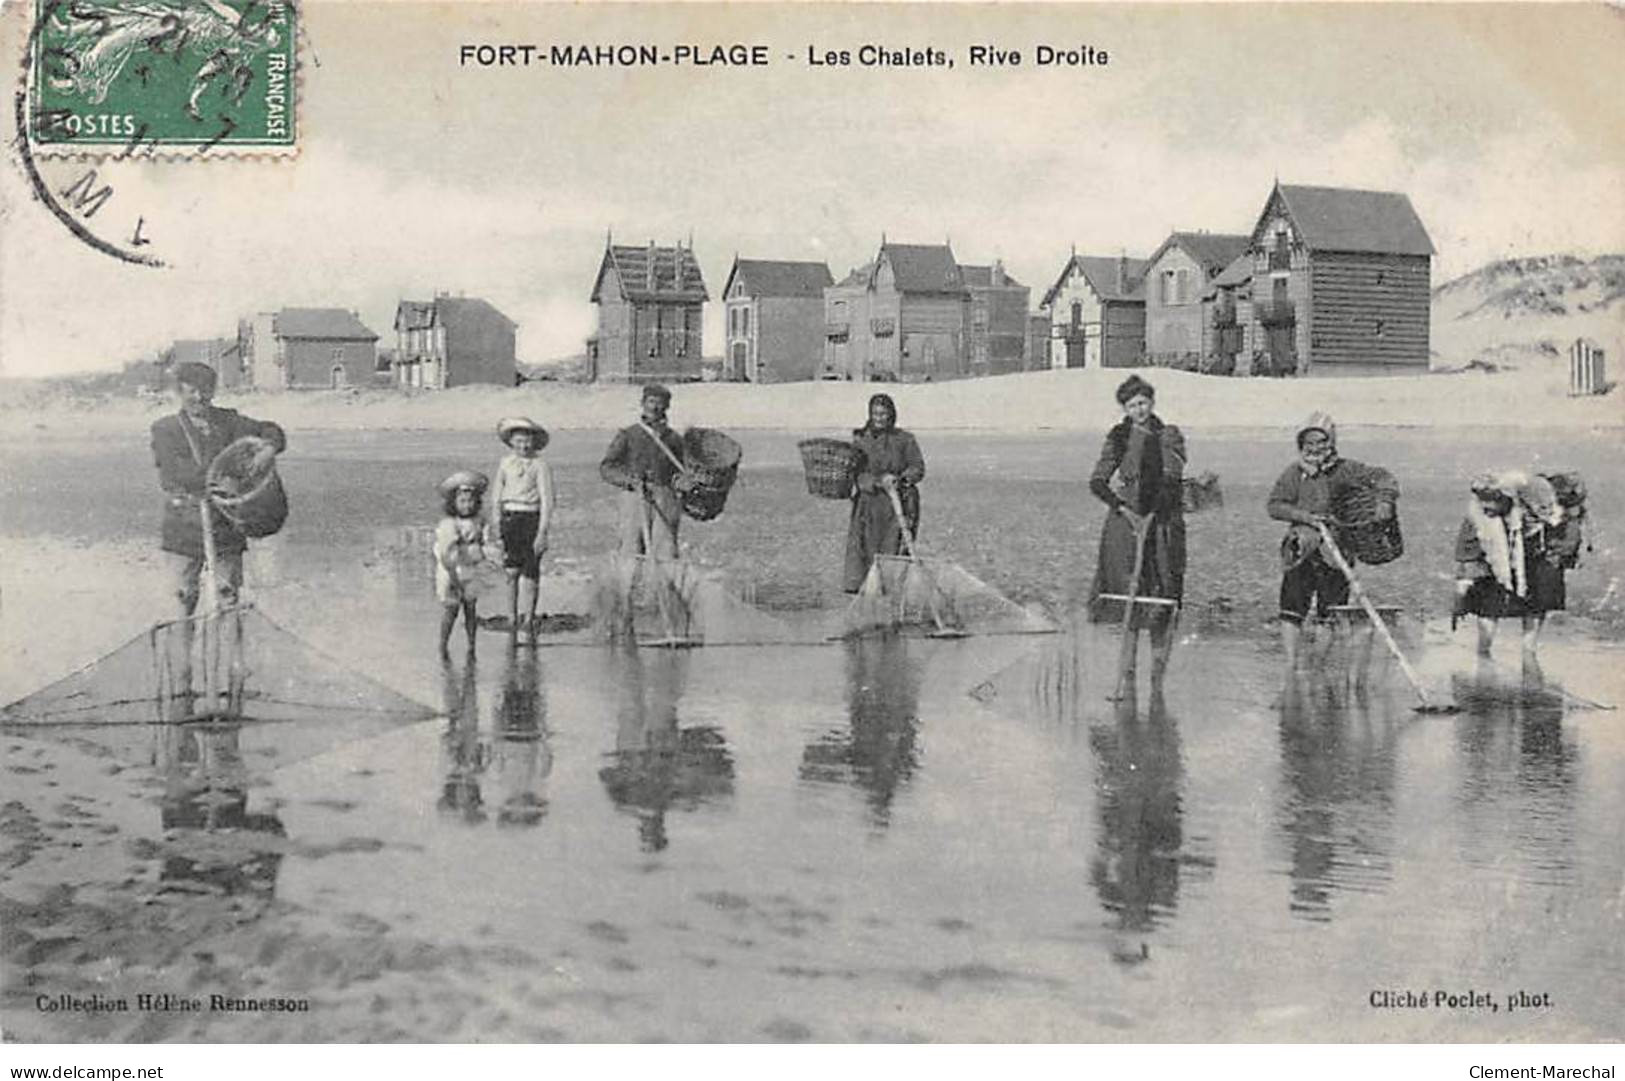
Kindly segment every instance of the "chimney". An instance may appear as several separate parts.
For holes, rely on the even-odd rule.
[[[1116,284],[1118,293],[1127,292],[1128,264],[1126,253],[1120,253],[1116,270]]]
[[[1006,283],[1005,269],[1001,258],[995,258],[992,269],[991,278],[991,284],[997,286],[1004,286]]]

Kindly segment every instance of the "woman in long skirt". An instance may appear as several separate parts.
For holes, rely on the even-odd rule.
[[[1582,538],[1578,513],[1562,503],[1548,478],[1521,472],[1481,475],[1472,481],[1466,516],[1459,529],[1455,548],[1458,614],[1472,614],[1478,621],[1478,655],[1488,658],[1499,619],[1516,618],[1522,622],[1524,668],[1534,671],[1539,634],[1547,612],[1566,608],[1565,572],[1577,565]]]
[[[1182,485],[1186,457],[1184,439],[1178,428],[1164,423],[1154,412],[1154,388],[1137,374],[1124,381],[1115,392],[1125,418],[1109,431],[1089,482],[1090,489],[1110,510],[1102,530],[1097,567],[1090,598],[1090,621],[1121,624],[1137,556],[1143,540],[1144,552],[1136,597],[1174,602],[1135,605],[1129,633],[1149,630],[1152,645],[1153,685],[1160,684],[1170,657],[1175,612],[1182,601],[1186,556]],[[1126,678],[1132,682],[1135,662],[1131,660]]]
[[[864,454],[856,479],[847,543],[842,587],[849,593],[858,593],[876,555],[898,555],[902,550],[902,531],[894,510],[891,492],[895,491],[902,508],[911,538],[917,530],[920,512],[918,486],[925,473],[925,464],[917,442],[911,434],[896,427],[897,413],[895,404],[888,394],[874,394],[869,401],[868,422],[853,432],[853,444]]]

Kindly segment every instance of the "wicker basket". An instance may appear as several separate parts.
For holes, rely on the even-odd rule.
[[[255,538],[271,536],[281,529],[288,515],[288,501],[276,469],[274,457],[266,456],[261,467],[256,469],[255,458],[270,445],[266,440],[250,436],[236,440],[221,451],[210,464],[206,473],[206,484],[212,506],[246,537]]]
[[[813,438],[799,442],[798,447],[803,463],[807,487],[810,494],[818,497],[844,500],[851,496],[863,453],[851,443],[827,438]]]
[[[681,497],[684,514],[699,521],[709,521],[719,516],[724,509],[727,497],[736,479],[743,450],[737,442],[722,432],[712,429],[694,427],[688,429],[683,436],[686,468]]]
[[[1331,497],[1331,510],[1339,525],[1337,543],[1346,555],[1365,564],[1376,565],[1392,562],[1403,554],[1403,541],[1397,511],[1385,520],[1377,517],[1378,506],[1387,499],[1371,485],[1352,485],[1334,490]]]

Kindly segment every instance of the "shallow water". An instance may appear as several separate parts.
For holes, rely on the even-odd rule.
[[[510,651],[505,635],[482,631],[476,661],[433,659],[434,608],[404,498],[485,447],[448,435],[294,436],[308,457],[287,462],[300,516],[250,564],[262,610],[316,648],[438,710],[436,720],[387,726],[245,726],[112,739],[81,728],[70,743],[4,733],[4,1028],[15,1039],[737,1039],[741,1040],[1618,1039],[1625,886],[1625,742],[1616,713],[1579,708],[1573,696],[1618,700],[1618,651],[1585,619],[1554,627],[1538,688],[1501,669],[1480,669],[1439,622],[1408,628],[1427,694],[1469,707],[1457,716],[1423,716],[1394,665],[1379,658],[1363,693],[1337,676],[1299,680],[1276,709],[1278,655],[1250,619],[1189,619],[1163,701],[1108,704],[1111,635],[1072,625],[1064,636],[936,641],[882,637],[829,645],[663,650],[576,646]],[[144,469],[42,450],[7,461],[0,697],[13,698],[114,646],[163,612],[163,589],[145,539],[122,532],[154,515]],[[1071,441],[953,436],[926,443],[945,518],[955,490],[1014,476],[1029,491],[1067,494],[1041,516],[1084,533],[1097,515],[1076,503]],[[800,565],[769,541],[773,523],[741,515],[726,546],[692,526],[698,547],[791,626],[831,598],[818,570],[830,544],[800,549]],[[130,994],[154,988],[309,996],[310,1015],[61,1014],[37,1009],[37,993]],[[788,439],[763,436],[741,494],[839,523],[839,509],[795,492]],[[1211,441],[1239,523],[1280,465],[1253,436]],[[1049,600],[979,553],[963,524],[938,548],[1021,600]],[[557,449],[566,498],[589,493],[595,436],[565,434]],[[608,511],[589,501],[560,534],[563,554],[585,568]],[[1427,1008],[1373,1007],[1373,992],[1428,990]],[[1274,526],[1262,561],[1242,560],[1236,582],[1269,579]],[[1430,995],[1476,990],[1500,1007],[1452,1007]],[[1063,546],[1037,529],[1014,531],[1018,551]],[[1570,595],[1586,605],[1607,588],[1577,574]],[[36,506],[51,478],[70,478],[64,500]],[[1552,1004],[1510,1012],[1519,990]],[[1593,491],[1619,487],[1594,467]]]

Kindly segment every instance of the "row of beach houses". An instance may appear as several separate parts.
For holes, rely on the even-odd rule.
[[[703,313],[712,298],[692,245],[621,245],[607,237],[590,295],[598,320],[578,376],[591,381],[933,381],[1052,368],[1165,366],[1225,375],[1393,374],[1428,370],[1432,242],[1407,196],[1402,193],[1274,184],[1249,233],[1173,231],[1146,257],[1072,250],[1034,308],[1031,288],[1012,277],[998,258],[984,264],[960,263],[950,244],[910,244],[882,238],[872,257],[837,281],[825,261],[735,257],[721,289],[723,333],[720,361],[704,353]],[[387,346],[351,310],[290,307],[241,319],[235,339],[177,342],[167,360],[200,360],[215,366],[226,385],[290,388],[390,384],[405,388],[440,389],[474,383],[510,385],[521,380],[515,354],[516,323],[484,299],[441,293],[428,300],[400,300]]]

